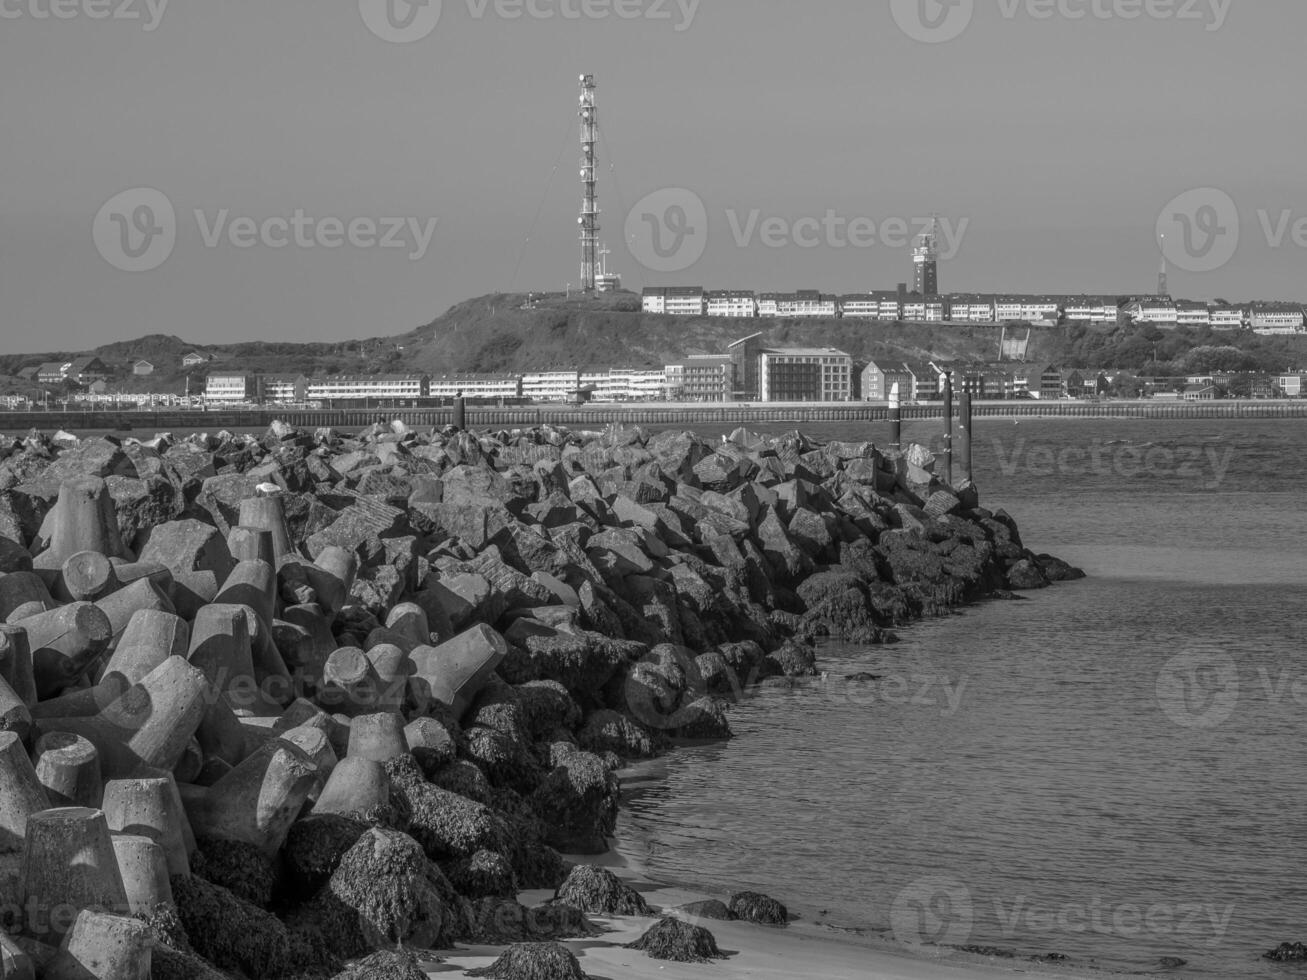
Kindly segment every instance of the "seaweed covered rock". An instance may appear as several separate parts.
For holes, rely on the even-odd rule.
[[[268,908],[278,881],[276,863],[254,846],[241,842],[202,837],[197,839],[197,853],[192,859],[192,870],[215,884],[226,888],[238,897],[262,908]]]
[[[681,962],[708,962],[716,958],[724,958],[712,933],[706,929],[674,918],[662,918],[648,929],[639,939],[626,945],[625,948],[643,951],[653,959]]]
[[[788,910],[778,901],[760,893],[749,891],[743,891],[732,896],[729,903],[729,910],[740,920],[767,925],[785,925],[788,921]]]
[[[231,980],[230,975],[220,971],[193,953],[177,949],[163,943],[156,941],[151,950],[150,980]]]
[[[395,789],[404,795],[411,813],[408,832],[422,847],[429,858],[440,861],[469,857],[482,849],[505,853],[510,836],[503,818],[486,805],[426,782],[413,759],[406,756],[391,760],[387,765]]]
[[[462,925],[459,913],[446,899],[453,892],[439,868],[428,860],[420,845],[405,834],[373,827],[345,855],[323,891],[310,905],[310,916],[319,925],[328,944],[341,956],[355,956],[378,947],[400,944],[424,948],[445,948],[453,944]]]
[[[515,900],[488,896],[473,903],[470,930],[465,939],[472,944],[497,946],[523,942],[534,942],[591,937],[599,933],[580,910],[561,904],[548,904],[527,908]]]
[[[337,968],[322,949],[297,937],[276,917],[237,897],[227,890],[196,875],[172,877],[171,885],[180,919],[195,953],[221,969],[270,980],[290,976],[317,968],[332,972]]]
[[[621,713],[608,709],[602,709],[591,714],[577,736],[578,743],[583,749],[598,754],[612,752],[624,759],[654,758],[658,751],[658,744],[646,728]]]
[[[484,968],[468,971],[467,976],[485,978],[493,980],[588,980],[575,956],[567,947],[555,942],[520,943],[510,946],[493,964]]]
[[[519,891],[511,862],[501,854],[493,851],[480,850],[470,856],[453,862],[444,868],[451,883],[459,893],[471,899],[491,897],[512,898]]]
[[[292,824],[283,853],[286,872],[291,884],[304,896],[311,895],[326,883],[339,865],[342,858],[368,829],[368,825],[360,821],[333,814],[311,814]]]
[[[617,779],[600,758],[564,743],[555,743],[566,748],[557,754],[556,764],[528,800],[544,824],[547,843],[565,853],[600,854],[608,849],[607,839],[615,830],[620,792]]]
[[[576,866],[554,895],[553,903],[570,906],[582,912],[599,915],[652,915],[651,909],[639,893],[608,870],[597,866]]]
[[[693,740],[725,740],[733,736],[723,703],[714,697],[704,697],[681,706],[668,720],[673,734],[679,738]]]
[[[1276,949],[1263,954],[1263,958],[1274,962],[1307,963],[1307,944],[1299,942],[1295,943],[1281,943]]]
[[[335,976],[332,980],[426,980],[428,975],[417,956],[411,951],[401,949],[379,951],[359,961]]]

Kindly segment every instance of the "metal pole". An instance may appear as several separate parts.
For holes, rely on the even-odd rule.
[[[953,429],[953,384],[951,372],[944,372],[944,407],[944,447],[943,454],[945,458],[944,480],[950,487],[953,483],[953,455],[952,451]]]
[[[896,382],[891,387],[889,399],[890,433],[890,449],[897,451],[901,450],[902,416],[900,385]]]
[[[973,440],[972,394],[970,389],[965,383],[961,395],[959,409],[959,450],[962,478],[968,482],[973,482],[972,446]]]

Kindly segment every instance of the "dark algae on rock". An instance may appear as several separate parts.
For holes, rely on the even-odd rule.
[[[635,942],[627,944],[626,948],[640,950],[654,959],[682,962],[707,962],[717,958],[724,958],[724,954],[718,949],[715,938],[707,929],[673,918],[662,918],[652,926]]]

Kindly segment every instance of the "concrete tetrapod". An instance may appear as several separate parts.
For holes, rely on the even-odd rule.
[[[17,571],[0,576],[0,617],[7,622],[16,622],[28,617],[53,609],[57,605],[43,580],[33,572]]]
[[[34,814],[50,808],[49,798],[18,735],[12,732],[0,732],[0,853],[22,850],[29,820]]]
[[[97,714],[173,655],[185,657],[189,642],[189,628],[184,620],[171,613],[144,607],[133,614],[116,649],[104,664],[91,672],[98,680],[92,687],[80,689],[40,702],[33,707],[33,717],[84,717]]]
[[[268,531],[272,534],[273,539],[274,565],[279,565],[288,557],[295,557],[295,552],[286,522],[283,499],[277,496],[244,498],[240,503],[238,526]]]
[[[451,707],[456,717],[461,717],[492,674],[506,658],[508,647],[502,636],[489,626],[480,624],[436,647],[426,646],[415,648],[410,655],[415,670],[410,682],[415,702],[423,714],[433,701],[439,701]]]
[[[41,733],[61,731],[81,735],[95,746],[100,755],[101,773],[105,779],[128,778],[138,774],[144,766],[171,771],[183,754],[205,715],[208,704],[217,700],[205,675],[180,657],[172,656],[97,715],[83,718],[60,718],[42,719],[35,724]]]
[[[68,557],[54,577],[53,596],[64,602],[95,601],[117,590],[121,585],[116,575],[114,567],[107,557],[95,551],[82,551]]]
[[[112,634],[108,649],[114,650],[120,645],[133,616],[141,610],[153,610],[172,614],[176,614],[176,609],[164,585],[149,576],[135,580],[109,595],[97,600],[95,604],[109,618]]]
[[[42,972],[42,980],[150,980],[153,942],[147,925],[139,920],[87,909],[80,913],[56,955]]]
[[[179,791],[195,836],[247,843],[271,858],[280,849],[291,825],[298,816],[318,778],[316,767],[298,747],[280,738],[269,742],[209,787],[183,786]]]
[[[189,857],[195,848],[194,837],[175,781],[169,776],[111,780],[104,786],[103,807],[109,827],[114,832],[147,837],[157,842],[162,849],[169,874],[187,876],[191,873]]]
[[[10,686],[21,701],[30,707],[38,701],[30,645],[26,630],[22,626],[8,625],[0,625],[0,675]]]
[[[276,568],[275,544],[272,532],[264,529],[237,525],[231,528],[227,536],[228,547],[234,560],[241,562],[249,560],[260,560]]]
[[[100,807],[103,790],[98,754],[94,746],[86,739],[76,734],[64,732],[50,732],[37,741],[35,771],[53,807]]]
[[[66,928],[67,911],[95,908],[116,912],[126,911],[127,899],[104,812],[88,808],[55,808],[33,814],[28,821],[22,868],[22,891],[26,934],[49,943]]]
[[[18,623],[27,631],[32,658],[38,697],[43,699],[54,696],[88,672],[106,649],[112,634],[111,624],[105,613],[91,603],[77,602],[24,619]]]
[[[61,485],[56,503],[47,515],[33,545],[34,569],[59,570],[66,559],[79,552],[90,551],[97,552],[107,558],[118,557],[131,561],[135,558],[121,539],[113,500],[104,479],[90,476],[67,479]]]
[[[169,881],[169,867],[162,847],[150,837],[130,834],[112,834],[112,842],[127,899],[127,911],[133,914],[146,912],[159,905],[174,901]]]
[[[4,678],[0,675],[0,731],[13,732],[26,741],[31,733],[33,720],[29,708]]]
[[[355,815],[364,814],[389,805],[391,788],[389,776],[381,763],[371,759],[348,756],[337,763],[321,792],[312,812],[316,814]]]
[[[405,732],[405,721],[398,713],[386,712],[355,717],[351,725],[347,758],[360,758],[382,763],[410,752]]]

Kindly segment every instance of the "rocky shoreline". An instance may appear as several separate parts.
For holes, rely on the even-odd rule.
[[[581,976],[574,957],[554,940],[591,934],[585,915],[618,913],[639,898],[605,871],[567,865],[561,856],[605,853],[621,799],[615,770],[686,739],[730,738],[729,705],[753,684],[817,673],[812,641],[824,635],[867,644],[893,641],[895,628],[973,601],[1046,586],[1081,575],[1056,558],[1027,551],[1010,516],[981,507],[975,486],[944,487],[926,449],[884,454],[868,443],[815,443],[796,432],[770,439],[741,430],[716,445],[684,432],[525,430],[478,435],[452,429],[420,434],[397,422],[350,436],[274,423],[261,438],[226,435],[140,440],[32,436],[0,444],[0,703],[0,886],[8,935],[0,938],[8,977],[351,978],[423,975],[408,950],[522,943],[486,976]],[[650,955],[712,956],[713,936],[659,923],[641,943]],[[527,910],[515,898],[524,889],[557,889],[553,902]]]

